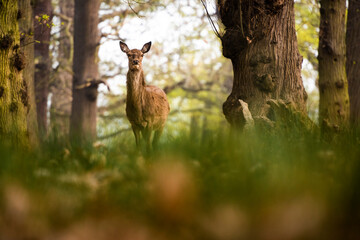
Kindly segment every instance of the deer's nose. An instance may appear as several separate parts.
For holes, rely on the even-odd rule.
[[[135,65],[139,64],[139,61],[138,60],[133,60],[133,64],[137,64]]]

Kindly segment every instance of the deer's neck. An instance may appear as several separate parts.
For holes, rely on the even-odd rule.
[[[144,95],[146,85],[145,83],[144,74],[142,70],[142,69],[135,71],[130,69],[127,75],[127,104],[129,104],[133,106],[137,111],[140,111],[143,98],[143,93]]]

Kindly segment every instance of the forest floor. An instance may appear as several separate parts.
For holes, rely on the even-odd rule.
[[[342,135],[331,143],[320,141],[316,134],[289,134],[285,132],[267,133],[247,133],[232,140],[222,130],[209,134],[206,138],[182,136],[164,138],[158,151],[147,158],[135,153],[132,135],[120,136],[104,143],[96,143],[86,148],[72,147],[58,140],[50,140],[40,149],[33,151],[26,150],[20,151],[9,146],[0,145],[0,239],[53,239],[57,240],[100,239],[140,240],[193,239],[235,240],[246,239],[359,239],[360,233],[356,227],[360,222],[360,141],[354,136]]]

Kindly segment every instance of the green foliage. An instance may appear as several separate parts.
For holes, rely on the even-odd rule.
[[[247,239],[268,239],[257,235],[267,234],[268,228],[276,227],[277,231],[271,234],[277,239],[283,239],[290,227],[297,226],[289,239],[317,239],[325,233],[326,239],[337,239],[346,222],[346,231],[354,231],[350,226],[355,223],[358,196],[351,193],[360,186],[358,180],[360,149],[360,141],[350,133],[342,135],[334,143],[320,142],[316,134],[278,130],[274,133],[255,132],[229,137],[227,128],[221,127],[214,130],[198,130],[190,135],[186,132],[168,132],[162,140],[159,150],[147,159],[134,152],[134,141],[129,133],[118,137],[104,145],[99,143],[83,148],[71,147],[55,140],[49,142],[40,150],[34,152],[20,151],[7,146],[0,145],[0,205],[1,219],[5,225],[0,225],[0,236],[13,239],[30,238],[47,238],[54,235],[65,236],[80,231],[100,234],[105,240],[113,227],[122,234],[127,231],[122,225],[136,229],[146,229],[145,234],[149,239],[155,239],[159,232],[166,239],[190,239],[195,235],[199,239],[228,239],[229,234]],[[108,227],[95,227],[90,223],[96,218],[95,226],[105,221]],[[225,231],[217,232],[212,227],[213,223]],[[236,225],[235,229],[224,227],[232,224]],[[11,228],[22,230],[12,232]]]
[[[50,18],[50,16],[46,14],[42,14],[38,16],[35,16],[35,18],[38,22],[39,25],[43,25],[49,28],[54,27],[52,26],[56,26],[55,25]]]
[[[314,0],[307,0],[305,1],[296,1],[295,8],[296,24],[296,28],[298,39],[298,44],[301,55],[305,58],[312,64],[314,69],[317,70],[318,62],[317,57],[317,51],[319,39],[319,31],[320,17],[319,6],[318,1]]]

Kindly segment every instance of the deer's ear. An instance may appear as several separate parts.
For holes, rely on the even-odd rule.
[[[124,52],[126,53],[130,51],[130,50],[126,44],[124,42],[120,41],[119,45],[120,43],[120,49]]]
[[[146,53],[150,50],[151,46],[151,42],[149,42],[145,44],[144,45],[141,50],[142,53]]]

